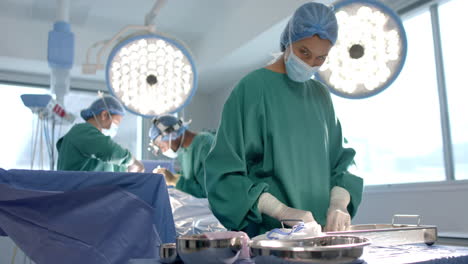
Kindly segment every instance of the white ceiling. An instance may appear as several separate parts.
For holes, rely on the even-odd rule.
[[[206,93],[230,87],[246,73],[255,68],[265,65],[271,58],[270,54],[279,50],[279,36],[290,14],[300,5],[309,1],[301,0],[167,0],[156,19],[157,29],[182,41],[188,46],[194,55],[199,73],[199,91]],[[42,74],[48,74],[49,70],[46,62],[47,34],[56,18],[57,0],[1,0],[0,5],[0,31],[2,38],[0,45],[0,72],[20,72]],[[87,49],[94,43],[111,37],[127,24],[143,25],[145,16],[154,5],[155,0],[70,0],[70,20],[75,37],[75,66],[71,73],[73,79],[105,81],[103,71],[93,76],[81,74],[81,68]],[[385,0],[387,5],[397,10],[419,0]],[[334,0],[324,0],[315,2],[332,3]]]

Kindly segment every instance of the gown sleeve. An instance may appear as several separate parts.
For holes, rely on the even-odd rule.
[[[126,149],[122,147],[114,141],[109,136],[105,136],[97,130],[95,131],[88,131],[80,136],[83,138],[74,140],[74,144],[84,156],[91,157],[93,156],[101,161],[110,163],[114,165],[127,167],[132,161],[132,156],[130,152]],[[121,168],[116,171],[120,171],[123,169]]]
[[[189,173],[193,175],[182,175],[177,183],[176,188],[180,190],[188,193],[196,197],[201,198],[206,198],[205,179],[204,165],[207,156],[209,152],[213,141],[212,137],[205,136],[202,140],[201,139],[196,147],[194,145],[192,161],[195,163],[191,165],[192,169]]]
[[[266,133],[265,128],[265,122],[263,96],[258,84],[255,80],[248,80],[244,78],[234,89],[224,105],[220,124],[211,150],[206,160],[205,167],[206,186],[209,202],[214,214],[229,230],[240,230],[244,228],[251,222],[259,223],[263,220],[257,206],[259,196],[268,189],[268,184],[254,181],[256,171],[255,168],[249,167],[249,163],[261,163],[263,146],[263,139]]]

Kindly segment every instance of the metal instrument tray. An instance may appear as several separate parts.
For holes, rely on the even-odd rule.
[[[364,247],[370,244],[369,239],[361,237],[351,236],[343,236],[325,236],[296,240],[257,240],[251,241],[250,246],[251,253],[256,263],[261,264],[266,263],[270,264],[275,263],[329,263],[338,264],[354,262],[362,255]]]
[[[344,231],[328,232],[325,234],[330,235],[348,235],[365,237],[370,239],[373,246],[388,246],[409,244],[424,243],[431,245],[435,243],[437,239],[437,227],[430,225],[420,225],[421,216],[417,215],[393,215],[392,224],[378,224],[356,225],[350,226],[348,230]],[[417,218],[418,220],[417,225],[399,224],[395,224],[395,219],[398,218]]]
[[[177,237],[176,242],[177,254],[184,263],[192,263],[215,264],[223,263],[230,264],[235,262],[241,252],[243,245],[241,237],[234,237],[214,239],[209,238],[203,234],[197,234],[193,235],[186,235]]]

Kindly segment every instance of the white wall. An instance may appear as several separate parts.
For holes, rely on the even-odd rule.
[[[184,108],[183,113],[185,120],[193,120],[190,126],[190,130],[197,131],[201,131],[207,129],[213,129],[217,127],[217,121],[214,114],[217,110],[213,108],[214,101],[212,95],[204,93],[197,91],[193,98],[188,106]]]
[[[223,89],[219,89],[211,94],[211,103],[210,101],[211,108],[210,117],[215,126],[213,127],[216,129],[218,128],[221,117],[224,104],[231,92],[234,87],[227,87]]]
[[[191,130],[196,131],[201,131],[207,129],[217,129],[221,118],[221,115],[224,104],[232,89],[232,87],[229,87],[225,89],[219,89],[215,92],[205,93],[198,91],[197,92],[190,103],[183,111],[186,120],[192,119],[192,123],[190,126]]]

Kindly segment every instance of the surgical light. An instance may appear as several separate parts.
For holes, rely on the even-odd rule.
[[[317,77],[328,86],[332,93],[347,98],[364,98],[372,96],[386,89],[398,76],[405,62],[407,50],[407,38],[401,20],[391,9],[379,2],[371,0],[346,0],[338,2],[334,7],[339,26],[338,40],[329,53],[326,62],[321,67]]]
[[[151,24],[165,1],[156,1],[155,5],[145,18],[145,26],[131,25],[125,27],[115,35],[112,39],[98,42],[88,49],[87,60],[83,67],[83,73],[94,73],[99,69],[105,68],[100,62],[100,58],[106,48],[116,41],[117,43],[110,52],[105,69],[106,82],[111,94],[120,100],[126,109],[138,115],[146,117],[152,117],[170,113],[176,113],[188,104],[196,91],[198,79],[194,61],[188,49],[183,43],[156,30],[156,26]],[[97,64],[90,64],[90,49],[102,44],[102,46],[97,55]],[[137,32],[132,34],[127,34],[131,29]]]
[[[186,48],[178,42],[168,37],[156,34],[145,34],[131,37],[116,45],[108,58],[106,70],[106,81],[110,90],[124,105],[127,109],[135,113],[146,116],[158,116],[167,113],[175,113],[182,109],[194,94],[197,84],[197,74],[192,57]]]

